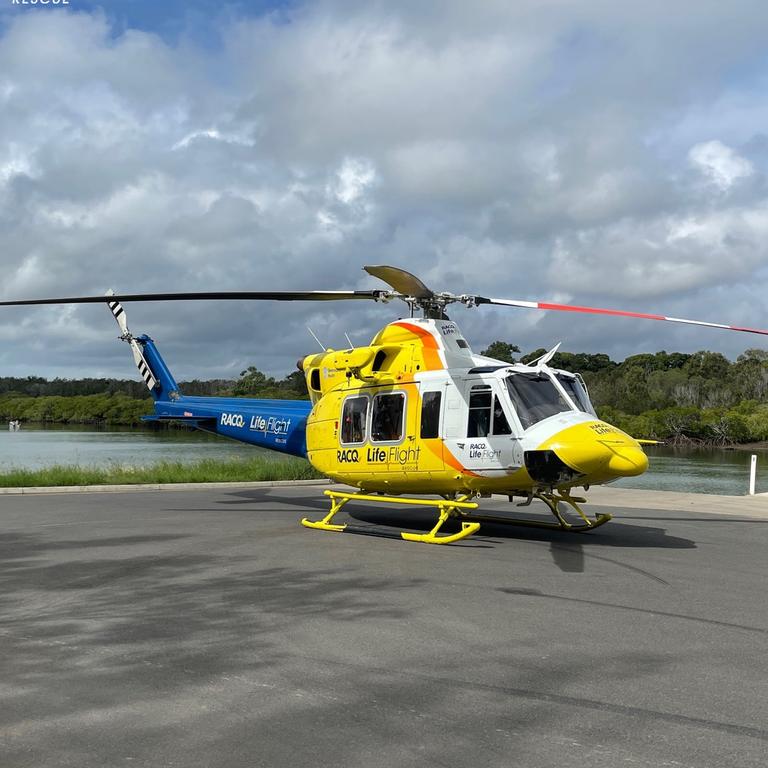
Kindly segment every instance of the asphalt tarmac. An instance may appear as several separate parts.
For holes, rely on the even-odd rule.
[[[218,767],[549,766],[713,766],[764,767],[768,761],[768,517],[656,508],[617,508],[617,519],[589,535],[488,526],[466,541],[440,547],[404,542],[395,537],[400,527],[425,531],[434,519],[428,511],[346,507],[363,535],[310,531],[297,524],[302,515],[319,516],[325,506],[319,487],[0,496],[0,767],[7,768],[142,766]],[[508,510],[509,504],[493,501],[485,509]]]

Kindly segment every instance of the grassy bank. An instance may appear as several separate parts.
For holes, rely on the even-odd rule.
[[[134,467],[115,465],[103,467],[68,465],[58,465],[39,470],[13,469],[0,473],[0,487],[39,487],[87,485],[138,484],[216,482],[241,482],[315,479],[321,477],[306,460],[297,458],[275,459],[255,457],[250,459],[218,460],[205,460],[193,463],[163,461],[143,467]]]

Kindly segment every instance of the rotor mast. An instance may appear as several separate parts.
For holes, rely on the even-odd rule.
[[[388,296],[389,299],[395,298],[403,301],[409,306],[412,318],[417,309],[422,310],[424,319],[449,320],[444,308],[449,304],[458,302],[468,306],[475,306],[474,296],[452,294],[448,292],[435,292],[430,289],[416,276],[404,270],[391,266],[381,265],[379,266],[365,266],[364,270],[373,276],[389,284],[395,291]]]

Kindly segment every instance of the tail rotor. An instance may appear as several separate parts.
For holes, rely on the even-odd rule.
[[[107,303],[120,329],[121,333],[120,339],[129,343],[137,367],[150,392],[154,391],[157,387],[158,383],[149,366],[144,356],[141,345],[133,336],[130,332],[127,325],[127,319],[123,308],[119,301],[114,300]],[[114,291],[110,288],[105,295],[110,296],[114,295]]]

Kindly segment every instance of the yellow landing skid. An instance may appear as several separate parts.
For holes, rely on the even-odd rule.
[[[340,532],[345,530],[347,524],[339,525],[331,523],[332,518],[348,501],[357,501],[377,503],[387,503],[414,506],[425,506],[438,508],[439,516],[437,523],[429,533],[419,534],[401,532],[401,536],[404,540],[435,544],[444,544],[458,541],[476,532],[481,527],[479,522],[462,521],[461,530],[453,534],[439,536],[438,533],[444,523],[452,516],[465,515],[465,510],[477,509],[478,503],[466,501],[470,496],[463,496],[456,500],[448,499],[417,499],[378,495],[372,495],[327,490],[323,492],[331,499],[331,509],[323,519],[318,521],[311,521],[305,518],[300,522],[306,527],[322,530]]]
[[[493,523],[546,529],[551,530],[561,530],[576,533],[592,530],[604,524],[612,519],[612,515],[608,513],[597,514],[593,519],[581,509],[580,504],[587,501],[582,497],[574,497],[566,492],[539,492],[533,493],[529,500],[517,506],[527,506],[535,498],[545,502],[556,519],[556,523],[529,519],[516,519],[487,515],[469,515],[465,513],[459,513],[470,520]],[[574,524],[567,521],[559,509],[559,502],[567,504],[576,512],[583,522]]]

